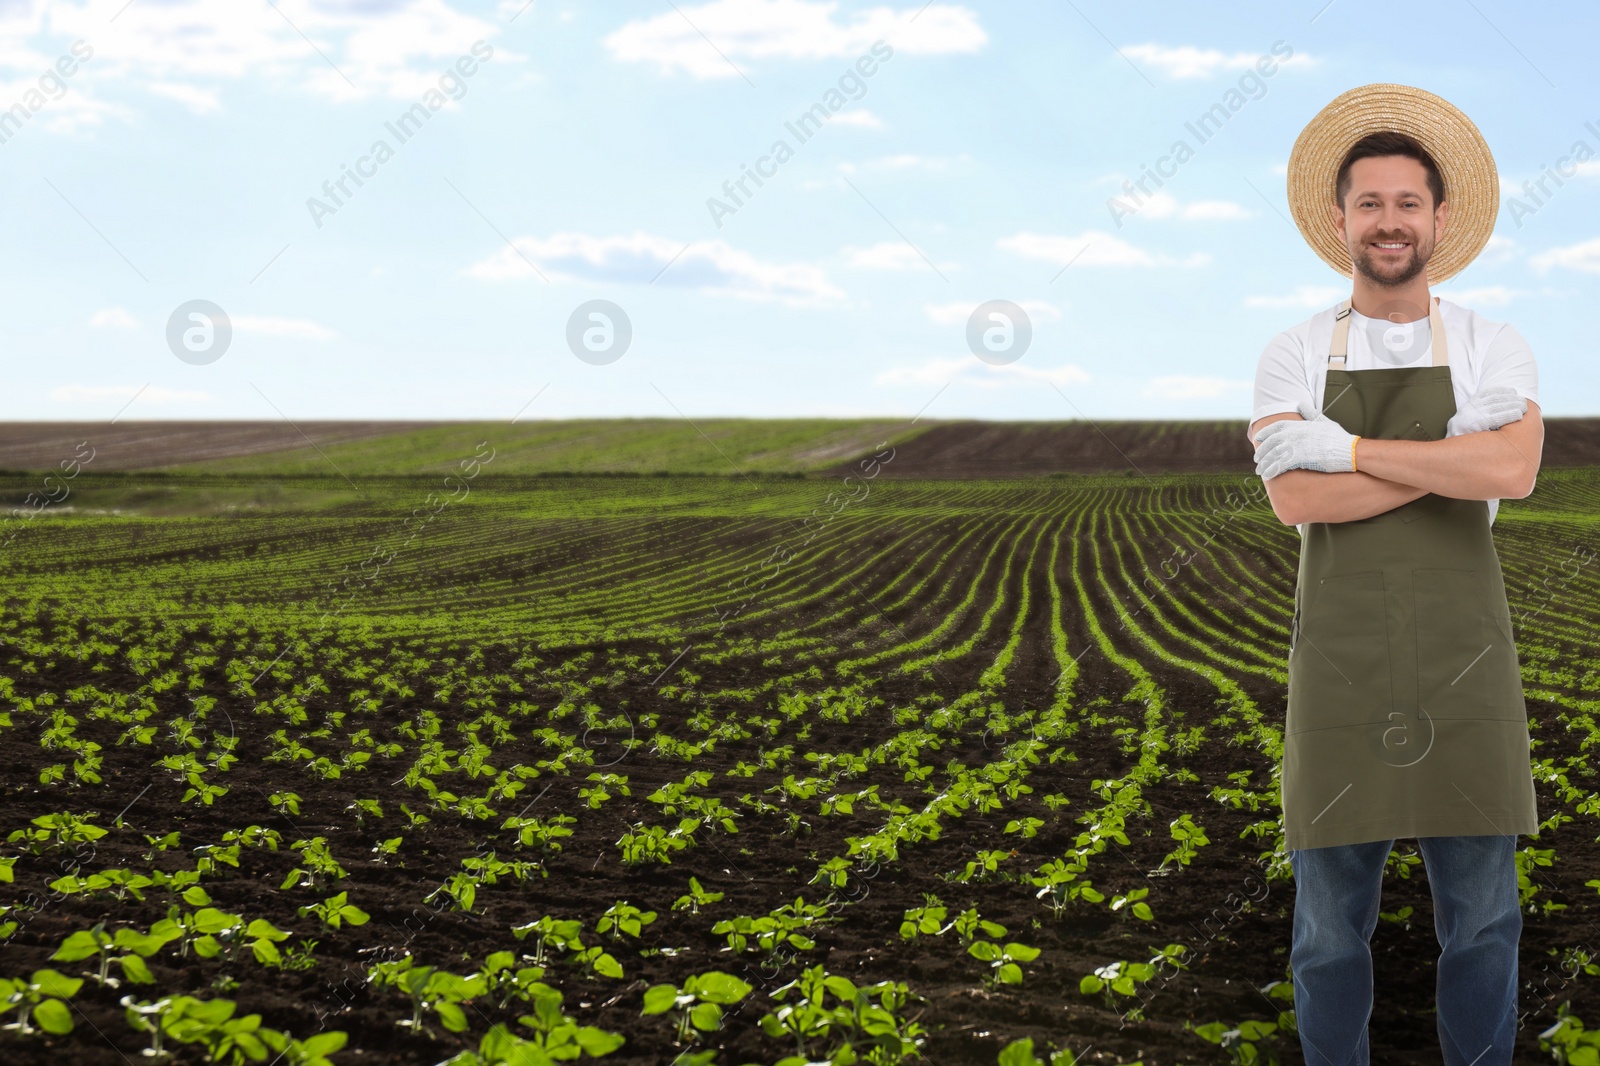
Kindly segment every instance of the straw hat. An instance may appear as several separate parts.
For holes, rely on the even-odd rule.
[[[1425,147],[1438,166],[1450,209],[1444,233],[1425,268],[1430,286],[1455,275],[1467,266],[1485,246],[1494,228],[1500,202],[1497,171],[1491,151],[1476,126],[1456,106],[1425,90],[1393,83],[1374,83],[1352,89],[1335,98],[1306,125],[1295,142],[1287,166],[1288,203],[1294,219],[1304,238],[1322,259],[1347,279],[1353,277],[1351,256],[1336,232],[1333,216],[1336,173],[1347,151],[1360,138],[1378,131],[1397,131],[1410,135]]]

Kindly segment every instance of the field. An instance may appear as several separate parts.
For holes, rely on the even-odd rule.
[[[781,455],[765,473],[541,476],[534,436],[517,464],[457,429],[415,428],[381,457],[369,433],[334,442],[320,471],[297,451],[239,450],[159,475],[86,464],[51,505],[0,524],[0,766],[6,804],[0,853],[0,979],[54,969],[82,984],[34,986],[30,1025],[71,1032],[0,1033],[6,1063],[136,1061],[158,1028],[174,1062],[204,1062],[228,1023],[175,996],[230,1000],[269,1029],[263,1061],[310,1061],[321,1040],[334,1063],[540,1062],[582,1056],[613,1064],[824,1062],[848,1042],[863,1061],[1028,1065],[1017,1040],[1059,1063],[1301,1062],[1286,995],[1293,895],[1277,807],[1286,657],[1298,542],[1230,452],[1173,473],[1152,434],[1137,471],[965,476],[984,454],[1044,455],[1034,444],[950,426],[894,437],[887,423],[828,427],[833,446],[730,438],[734,456]],[[1556,1061],[1538,1039],[1564,1009],[1597,1020],[1600,792],[1588,751],[1600,733],[1595,559],[1600,470],[1555,463],[1528,499],[1503,501],[1496,524],[1532,724],[1541,834],[1519,839],[1524,918],[1518,1062]],[[1374,949],[1373,1061],[1436,1064],[1432,904],[1414,841],[1396,842]],[[5,499],[51,490],[38,475],[5,476]],[[1218,423],[1246,455],[1242,423]]]

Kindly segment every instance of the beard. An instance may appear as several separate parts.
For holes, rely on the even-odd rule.
[[[1378,263],[1368,245],[1363,243],[1359,252],[1352,259],[1355,269],[1370,282],[1383,287],[1400,287],[1410,282],[1425,269],[1428,257],[1420,254],[1417,242],[1413,239],[1410,243],[1410,255],[1402,262]],[[1433,249],[1431,243],[1427,249],[1430,256]]]

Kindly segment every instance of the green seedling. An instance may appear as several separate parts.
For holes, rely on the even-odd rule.
[[[187,802],[194,800],[208,806],[213,805],[214,801],[229,792],[228,786],[211,785],[207,784],[202,775],[197,772],[191,771],[186,775],[189,787],[184,793],[180,801]]]
[[[180,841],[180,834],[178,830],[174,830],[162,836],[144,834],[144,838],[150,845],[150,849],[144,856],[145,862],[152,862],[157,852],[163,852],[177,846]]]
[[[691,914],[697,915],[702,907],[720,901],[725,897],[723,892],[706,892],[695,877],[691,876],[689,893],[679,898],[673,904],[673,910],[679,910],[688,909]]]
[[[1584,1066],[1600,1061],[1600,1030],[1586,1030],[1580,1018],[1572,1015],[1572,1002],[1565,999],[1559,1006],[1555,1023],[1538,1034],[1540,1049],[1554,1056],[1554,1061],[1562,1066]]]
[[[619,962],[599,946],[585,947],[581,940],[582,924],[577,920],[558,920],[548,915],[536,921],[512,928],[512,932],[519,940],[534,936],[536,947],[532,961],[538,966],[544,966],[551,948],[558,948],[569,953],[574,963],[589,963],[595,972],[605,976],[619,979],[623,977],[623,971]]]
[[[990,964],[989,985],[996,988],[1001,984],[1020,985],[1024,976],[1020,963],[1033,961],[1040,953],[1040,949],[1015,942],[1001,944],[984,940],[977,940],[968,946],[968,954]]]
[[[303,882],[312,887],[320,887],[329,881],[340,880],[348,876],[347,872],[333,857],[327,847],[326,838],[318,836],[307,840],[299,840],[291,845],[291,850],[300,852],[304,866],[292,869],[280,885],[280,889],[288,889]]]
[[[720,971],[709,971],[701,974],[690,976],[681,987],[660,983],[645,990],[642,1014],[651,1015],[677,1010],[677,1040],[681,1043],[689,1043],[694,1031],[711,1032],[720,1029],[724,1006],[734,1003],[747,996],[754,987],[737,977]]]
[[[1170,862],[1176,862],[1181,865],[1189,865],[1199,848],[1208,844],[1209,840],[1202,829],[1188,813],[1184,813],[1171,822],[1169,827],[1171,835],[1178,846],[1163,859],[1157,870],[1164,870]]]
[[[597,772],[587,775],[587,780],[596,783],[593,787],[580,788],[579,797],[584,800],[591,809],[598,809],[616,794],[631,796],[631,791],[627,783],[629,779],[626,775]]]
[[[431,1011],[437,1014],[445,1028],[454,1033],[465,1032],[469,1026],[462,1003],[488,992],[487,978],[481,974],[462,976],[430,966],[415,967],[413,957],[407,957],[389,962],[377,962],[369,972],[369,980],[380,987],[396,987],[412,999],[413,1013],[410,1019],[401,1019],[395,1024],[432,1036],[423,1021],[424,1012]]]
[[[583,1055],[598,1057],[609,1054],[623,1045],[625,1037],[591,1026],[579,1026],[573,1018],[563,1013],[561,992],[548,988],[536,999],[534,1014],[520,1015],[517,1022],[535,1031],[531,1039],[512,1033],[504,1023],[494,1023],[481,1040],[477,1050],[467,1049],[441,1062],[439,1066],[514,1066],[574,1060]]]
[[[1120,960],[1098,968],[1093,973],[1082,978],[1080,982],[1080,993],[1084,995],[1103,994],[1108,1006],[1114,1009],[1115,996],[1133,997],[1137,994],[1138,985],[1148,982],[1155,976],[1160,966],[1171,965],[1181,969],[1187,968],[1180,958],[1189,950],[1181,944],[1169,944],[1154,955],[1148,963],[1139,963]]]
[[[1039,828],[1045,824],[1043,819],[1029,816],[1018,820],[1010,820],[1004,828],[1003,833],[1020,833],[1022,837],[1027,838],[1035,837]]]
[[[1148,894],[1149,888],[1140,888],[1131,891],[1124,895],[1114,896],[1109,908],[1113,912],[1121,911],[1125,906],[1136,918],[1149,921],[1153,918],[1153,913],[1148,905],[1142,901]]]
[[[312,904],[298,908],[298,913],[303,917],[313,913],[328,927],[338,929],[344,924],[358,926],[366,923],[370,917],[368,913],[348,902],[348,892],[341,892],[318,903]]]
[[[635,824],[616,842],[621,851],[623,863],[627,865],[640,865],[646,863],[670,864],[672,853],[688,847],[693,843],[692,833],[700,824],[697,818],[683,818],[677,827],[670,831],[659,825]]]
[[[497,1006],[504,1009],[513,998],[532,1003],[550,987],[540,980],[546,971],[542,966],[516,967],[516,955],[509,951],[497,951],[487,956],[484,966],[479,972],[489,993],[496,998]]]
[[[69,935],[51,957],[53,961],[75,962],[99,956],[99,970],[93,976],[100,987],[118,987],[120,980],[109,976],[109,968],[114,963],[120,967],[124,978],[131,983],[144,984],[153,983],[154,978],[144,960],[181,935],[181,931],[169,927],[159,932],[153,930],[151,934],[142,934],[132,928],[119,929],[115,934],[106,933],[104,921],[90,929],[77,931]],[[118,950],[132,953],[117,955]]]
[[[1264,1049],[1256,1045],[1273,1038],[1280,1028],[1277,1023],[1248,1019],[1232,1029],[1220,1021],[1200,1026],[1194,1026],[1186,1021],[1185,1026],[1207,1041],[1216,1044],[1229,1053],[1229,1061],[1237,1066],[1256,1066],[1280,1061],[1270,1048]]]
[[[1385,912],[1380,910],[1379,918],[1387,922],[1402,925],[1403,929],[1410,930],[1410,918],[1413,912],[1414,908],[1408,905],[1400,908],[1395,912]]]
[[[816,944],[800,930],[830,919],[826,905],[806,905],[802,897],[797,897],[793,903],[784,905],[763,916],[739,916],[716,923],[712,928],[712,933],[726,935],[728,950],[739,954],[747,949],[752,941],[761,952],[772,952],[782,947],[791,947],[797,950],[810,950]]]
[[[15,1012],[18,1020],[0,1026],[0,1030],[14,1030],[20,1035],[31,1035],[41,1031],[56,1035],[70,1033],[73,1028],[71,1009],[65,1001],[73,997],[82,986],[83,979],[68,977],[51,968],[35,970],[30,978],[0,979],[0,1016]]]
[[[1105,897],[1087,880],[1079,880],[1079,875],[1088,868],[1087,857],[1082,853],[1075,853],[1071,862],[1061,859],[1056,859],[1038,868],[1038,874],[1027,879],[1040,889],[1036,894],[1038,898],[1047,899],[1053,915],[1059,918],[1064,914],[1072,902],[1080,898],[1097,903],[1103,901]]]
[[[1022,1038],[1007,1045],[999,1054],[998,1066],[1078,1066],[1079,1060],[1076,1053],[1066,1048],[1057,1050],[1049,1054],[1048,1061],[1039,1058],[1035,1052],[1033,1038]]]
[[[67,875],[50,883],[49,888],[65,895],[74,894],[94,894],[102,891],[111,893],[120,902],[131,896],[140,902],[144,900],[142,889],[152,886],[155,882],[153,878],[129,869],[107,869],[99,873],[82,877]]]
[[[841,975],[830,975],[819,965],[807,968],[801,976],[769,994],[782,1005],[762,1017],[759,1024],[766,1034],[777,1039],[789,1038],[795,1042],[796,1054],[779,1060],[776,1066],[803,1066],[815,1062],[866,1062],[892,1064],[919,1057],[926,1030],[913,1019],[902,1018],[901,1012],[912,996],[904,982],[883,981],[863,988]],[[812,1054],[809,1045],[838,1038],[841,1043],[818,1054]]]
[[[642,927],[656,921],[657,915],[655,911],[645,912],[624,901],[618,901],[602,915],[597,924],[596,931],[617,941],[625,935],[637,938],[642,934]]]
[[[283,1033],[261,1026],[259,1013],[234,1018],[235,1002],[225,999],[201,1000],[190,995],[169,996],[153,1002],[140,1002],[130,995],[121,999],[130,1028],[150,1034],[153,1045],[142,1054],[157,1060],[172,1056],[165,1042],[202,1045],[206,1050],[206,1061],[216,1063],[281,1062],[289,1066],[334,1066],[327,1056],[345,1046],[347,1034],[341,1031],[322,1032],[300,1042]]]
[[[902,939],[910,940],[920,935],[941,935],[954,926],[945,922],[948,912],[936,894],[924,893],[924,906],[906,909],[899,933]],[[990,935],[1004,935],[1004,929],[996,924],[996,932]]]
[[[559,840],[572,836],[572,830],[564,827],[575,823],[576,819],[571,816],[557,814],[548,819],[512,817],[506,819],[500,828],[516,830],[520,845],[558,853],[562,849]]]
[[[92,824],[93,815],[79,816],[64,812],[38,816],[31,820],[32,829],[17,829],[7,836],[7,843],[27,842],[31,854],[39,855],[50,846],[69,848],[77,843],[91,843],[106,835],[108,830]]]
[[[317,964],[313,956],[314,950],[319,941],[302,939],[296,947],[284,947],[280,967],[285,970],[306,970],[312,968]]]
[[[849,872],[853,865],[847,858],[836,856],[821,865],[808,884],[823,884],[834,889],[842,889],[847,887]]]
[[[958,915],[951,924],[963,942],[971,942],[980,932],[987,936],[996,938],[1004,936],[1007,931],[1005,925],[981,918],[976,908],[972,906]]]

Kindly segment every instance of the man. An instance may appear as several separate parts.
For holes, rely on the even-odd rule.
[[[1526,712],[1501,567],[1490,529],[1500,498],[1523,498],[1534,488],[1543,442],[1534,358],[1515,329],[1430,294],[1429,286],[1459,272],[1487,243],[1500,202],[1494,160],[1476,127],[1449,102],[1412,87],[1376,83],[1340,95],[1298,137],[1287,166],[1291,211],[1313,250],[1352,283],[1351,297],[1272,339],[1259,361],[1250,434],[1273,511],[1302,535],[1290,648],[1281,784],[1285,839],[1296,887],[1291,958],[1297,1024],[1308,1065],[1366,1065],[1373,982],[1369,941],[1376,925],[1382,877],[1396,837],[1417,838],[1436,908],[1438,1033],[1446,1066],[1503,1066],[1513,1060],[1521,919],[1515,862],[1516,835],[1538,831]]]

